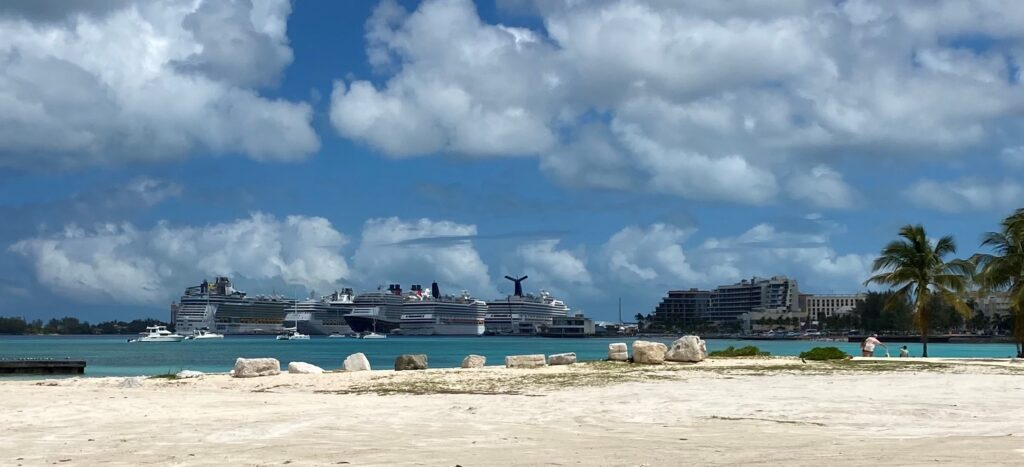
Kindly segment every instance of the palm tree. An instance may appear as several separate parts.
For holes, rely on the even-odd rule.
[[[1000,231],[983,234],[981,245],[992,249],[993,254],[977,254],[971,259],[979,266],[979,281],[984,292],[999,291],[1007,292],[1010,308],[1014,317],[1013,336],[1016,344],[1018,357],[1024,357],[1024,208],[1017,210],[1002,222]]]
[[[880,255],[873,263],[874,275],[864,282],[865,286],[872,283],[897,288],[885,304],[886,309],[894,309],[901,303],[912,303],[915,323],[920,331],[923,348],[922,356],[927,357],[927,341],[929,325],[928,301],[930,297],[936,296],[954,306],[959,312],[969,316],[970,310],[958,295],[965,291],[967,282],[973,271],[973,265],[969,262],[955,259],[947,263],[943,258],[957,251],[952,236],[944,236],[933,244],[929,241],[923,225],[905,225],[899,232],[900,239],[892,241],[882,249]]]

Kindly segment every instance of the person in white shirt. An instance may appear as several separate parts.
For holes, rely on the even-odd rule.
[[[900,348],[900,357],[904,357],[905,358],[910,356],[908,347],[905,345]]]
[[[883,343],[877,338],[877,334],[873,334],[865,339],[861,345],[862,355],[864,357],[874,357],[874,351],[876,346],[880,345],[886,348],[887,351],[887,346]]]

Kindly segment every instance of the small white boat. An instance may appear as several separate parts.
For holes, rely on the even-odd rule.
[[[326,337],[330,338],[344,338],[349,337],[343,334],[334,333],[336,334],[331,334]]]
[[[374,332],[370,332],[370,333],[362,335],[361,338],[364,339],[384,339],[388,336],[382,334],[378,334]]]
[[[168,331],[165,326],[149,326],[140,338],[129,340],[129,342],[179,342],[185,339],[185,336],[184,336]]]
[[[276,340],[309,340],[310,336],[299,332],[295,328],[291,329],[285,329],[288,333],[276,336]]]
[[[218,333],[203,329],[193,330],[193,335],[186,337],[186,340],[210,340],[223,339],[224,335]]]

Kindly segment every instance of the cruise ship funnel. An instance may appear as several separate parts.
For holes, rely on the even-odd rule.
[[[511,276],[506,275],[505,278],[515,283],[514,296],[523,296],[522,281],[526,280],[529,276],[525,275],[519,278],[515,278]]]

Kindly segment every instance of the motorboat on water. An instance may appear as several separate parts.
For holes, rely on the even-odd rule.
[[[197,329],[199,330],[194,330],[192,335],[186,337],[186,340],[212,340],[223,339],[225,335],[203,329]]]
[[[375,332],[371,332],[361,336],[361,339],[385,339],[387,336],[383,334],[379,334]]]
[[[276,340],[309,340],[310,336],[306,334],[300,333],[297,329],[293,328],[291,329],[286,329],[287,333],[288,334],[284,334],[276,336]]]
[[[140,338],[134,339],[129,339],[129,342],[179,342],[185,339],[185,336],[173,333],[164,326],[148,326]]]

